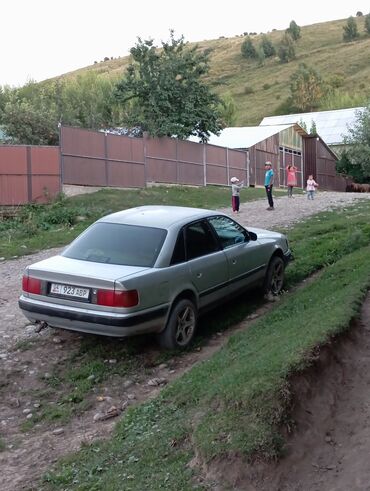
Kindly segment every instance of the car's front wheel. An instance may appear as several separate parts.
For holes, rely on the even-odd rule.
[[[159,336],[159,340],[162,347],[169,349],[182,349],[188,346],[191,342],[194,336],[197,322],[197,311],[196,307],[192,301],[188,299],[182,299],[175,304],[170,314],[166,327]]]
[[[264,293],[267,294],[278,295],[281,291],[283,287],[284,282],[285,270],[285,266],[284,262],[282,258],[278,256],[274,256],[271,260],[268,267],[265,278],[264,285]]]

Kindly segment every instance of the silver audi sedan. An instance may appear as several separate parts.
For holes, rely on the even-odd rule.
[[[186,207],[166,206],[142,206],[111,214],[96,221],[58,255],[28,266],[24,274],[19,305],[25,316],[33,323],[42,322],[54,327],[102,335],[124,337],[144,333],[158,333],[161,345],[170,349],[183,348],[189,345],[194,335],[199,313],[211,308],[253,286],[260,286],[263,292],[278,295],[283,286],[285,267],[292,257],[287,238],[282,234],[255,228],[247,230],[228,216],[216,211]]]

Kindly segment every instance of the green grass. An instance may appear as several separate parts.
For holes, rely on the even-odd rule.
[[[297,261],[293,262],[287,271],[287,282],[288,286],[296,283],[326,265],[331,264],[346,254],[370,243],[370,228],[369,219],[370,207],[369,203],[363,201],[343,209],[339,212],[322,212],[310,218],[303,224],[299,224],[285,232],[288,236],[292,250],[297,257]]]
[[[16,351],[18,350],[24,352],[22,351],[27,351],[32,349],[36,346],[39,341],[40,340],[36,339],[32,338],[34,339],[23,339],[17,342],[14,346],[13,350]]]
[[[230,188],[211,186],[203,188],[176,186],[166,187],[162,186],[143,189],[125,190],[103,189],[95,193],[68,198],[61,196],[54,202],[48,205],[29,205],[21,208],[16,219],[11,219],[0,221],[0,257],[10,258],[27,254],[47,248],[62,246],[70,242],[89,225],[97,219],[110,213],[132,207],[152,204],[189,206],[214,209],[231,205]],[[245,188],[241,194],[241,203],[264,197],[265,193],[264,189],[258,188]],[[284,193],[278,189],[276,193]]]
[[[319,277],[302,288],[284,296],[276,307],[247,330],[232,336],[226,346],[210,359],[194,367],[191,371],[163,390],[157,399],[129,410],[118,425],[114,437],[109,441],[87,446],[61,463],[55,471],[47,474],[44,483],[46,489],[113,490],[154,490],[161,489],[176,490],[205,489],[196,480],[199,468],[191,469],[188,465],[195,455],[205,461],[237,454],[249,459],[258,457],[275,458],[282,452],[284,442],[279,430],[289,416],[287,409],[291,401],[289,377],[311,365],[313,351],[347,329],[352,318],[356,316],[370,283],[369,241],[370,233],[366,220],[369,215],[369,204],[362,203],[348,208],[344,213],[327,212],[309,220],[309,235],[305,223],[298,224],[289,232],[296,254],[296,260],[288,270],[288,280],[291,286],[311,272],[324,267]],[[215,315],[214,327],[219,330],[221,319]],[[242,313],[243,305],[234,315],[234,322]]]
[[[44,403],[31,419],[25,423],[23,429],[28,431],[37,423],[67,423],[73,416],[83,413],[89,406],[88,398],[94,387],[98,387],[112,376],[132,376],[139,367],[145,367],[145,345],[155,342],[154,337],[148,339],[144,337],[133,338],[120,343],[105,338],[86,336],[77,352],[72,354],[66,364],[55,367],[51,378],[44,381],[47,386],[53,389],[53,397],[44,397]],[[307,234],[307,223],[296,224],[288,233],[291,246],[297,259],[287,269],[286,286],[290,288],[314,272],[333,263],[345,255],[370,243],[370,226],[367,220],[370,210],[370,203],[362,202],[345,209],[343,213],[325,212],[310,218],[310,234]],[[206,343],[210,336],[223,331],[241,321],[264,302],[259,291],[247,293],[248,302],[244,302],[242,298],[238,298],[226,305],[221,306],[201,319],[201,329],[190,351],[199,347]],[[158,352],[153,363],[158,364],[183,354],[174,352]],[[28,349],[32,347],[25,343],[20,345],[18,349]],[[105,363],[109,359],[116,359],[116,363],[112,365]],[[94,375],[93,379],[88,377]]]

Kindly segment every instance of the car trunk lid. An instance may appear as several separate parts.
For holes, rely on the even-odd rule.
[[[124,282],[124,280],[147,269],[146,267],[136,266],[129,266],[92,262],[83,260],[73,259],[61,256],[55,256],[34,264],[27,269],[28,275],[50,283],[60,283],[68,285],[73,285],[90,288],[114,288],[117,281]]]

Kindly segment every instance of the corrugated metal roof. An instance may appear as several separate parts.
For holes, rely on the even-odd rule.
[[[265,117],[260,124],[261,127],[280,124],[298,123],[302,120],[307,127],[308,132],[312,125],[312,121],[315,121],[317,132],[326,144],[330,145],[339,144],[343,144],[344,137],[348,135],[348,127],[353,125],[355,123],[358,112],[364,109],[363,107],[358,107],[356,108],[352,108],[336,110],[295,114],[276,116]]]
[[[293,124],[261,126],[251,127],[230,127],[222,130],[219,136],[211,134],[208,144],[216,145],[233,149],[240,149],[249,148],[271,136],[295,125],[294,122]],[[194,141],[199,141],[199,139],[195,137],[190,137],[189,140]],[[297,129],[305,133],[298,125]]]

